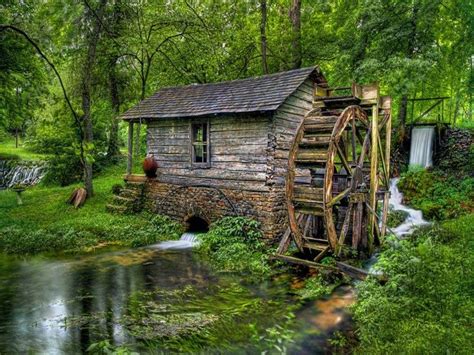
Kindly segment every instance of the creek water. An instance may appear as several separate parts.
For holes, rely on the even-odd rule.
[[[84,352],[92,344],[106,339],[113,345],[125,344],[130,348],[141,352],[158,351],[238,352],[259,352],[267,348],[275,350],[281,347],[278,332],[286,333],[287,328],[293,329],[291,336],[295,340],[288,349],[288,353],[325,353],[329,335],[343,324],[347,325],[346,301],[339,301],[352,291],[340,290],[328,299],[302,304],[297,301],[291,289],[293,278],[285,274],[278,280],[254,283],[240,275],[218,275],[190,248],[196,241],[194,235],[184,235],[181,241],[166,242],[145,248],[74,257],[50,257],[42,256],[19,258],[0,255],[0,353],[34,353],[55,354]],[[138,324],[149,330],[179,331],[180,322],[171,324],[178,316],[201,320],[196,324],[197,330],[191,330],[193,341],[186,347],[179,343],[154,343],[146,333],[142,336],[129,317],[136,312],[149,320]],[[201,336],[198,330],[200,322],[217,322],[214,336]],[[296,314],[296,321],[290,326],[284,326],[290,311]],[[155,297],[157,290],[169,298]]]

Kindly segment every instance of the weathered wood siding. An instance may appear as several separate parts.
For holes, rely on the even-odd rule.
[[[302,121],[305,115],[312,109],[313,97],[313,80],[307,79],[282,105],[275,113],[272,122],[272,151],[268,156],[268,162],[269,170],[267,178],[269,184],[284,186],[287,171],[289,150],[295,136],[297,128]]]
[[[191,164],[190,137],[190,125],[192,118],[162,119],[149,122],[147,132],[147,149],[149,153],[153,153],[159,164],[159,181],[188,185],[222,187],[262,191],[269,190],[265,185],[267,177],[267,153],[271,119],[271,115],[210,117],[210,168],[196,168]]]

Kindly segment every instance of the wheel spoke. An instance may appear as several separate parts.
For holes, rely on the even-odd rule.
[[[335,205],[338,202],[348,195],[351,190],[351,187],[350,187],[346,189],[333,198],[330,202],[326,204],[326,207],[331,207]]]
[[[339,157],[340,158],[342,163],[347,171],[348,174],[352,176],[352,170],[348,163],[344,153],[338,144],[336,144],[337,148],[337,152]]]
[[[346,212],[346,213],[340,235],[338,240],[337,251],[337,255],[339,256],[342,250],[342,246],[344,243],[344,241],[349,229],[349,226],[353,208],[353,204],[351,202]]]

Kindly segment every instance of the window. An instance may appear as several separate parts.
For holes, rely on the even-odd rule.
[[[197,123],[191,123],[191,142],[192,164],[196,166],[210,167],[209,146],[209,122],[199,122]]]

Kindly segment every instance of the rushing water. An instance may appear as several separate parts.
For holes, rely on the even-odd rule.
[[[399,178],[393,178],[390,182],[390,188],[391,196],[389,202],[393,209],[394,210],[399,210],[404,211],[408,213],[408,215],[404,222],[395,228],[392,229],[392,232],[399,237],[401,237],[411,233],[416,227],[429,224],[430,223],[423,219],[423,216],[421,211],[410,208],[402,204],[403,199],[403,195],[399,190],[397,186]]]
[[[287,350],[291,353],[324,353],[328,336],[348,319],[344,310],[345,302],[336,301],[345,297],[346,291],[337,293],[335,302],[329,300],[300,305],[291,291],[292,278],[287,275],[280,280],[270,281],[256,284],[245,280],[245,276],[229,275],[217,275],[190,249],[197,241],[195,235],[185,234],[180,241],[165,242],[144,248],[93,255],[73,257],[44,257],[15,258],[0,255],[0,353],[42,353],[46,354],[79,353],[86,351],[90,344],[106,339],[113,345],[126,344],[129,348],[145,352],[156,350],[135,331],[128,318],[134,309],[148,319],[142,326],[147,326],[158,317],[172,317],[161,321],[165,331],[176,330],[171,326],[166,328],[167,320],[182,316],[190,317],[191,321],[200,315],[205,315],[203,322],[223,318],[218,329],[218,336],[202,339],[198,336],[192,340],[192,347],[183,349],[205,352],[254,352],[266,347],[276,350],[275,346],[282,346],[276,339],[275,331],[284,333],[287,314],[292,309],[297,313],[297,319],[292,329],[298,330],[290,336],[299,339]],[[168,295],[167,301],[161,298],[155,299],[156,305],[148,310],[149,298],[158,291]],[[175,344],[170,347],[158,347],[163,351],[177,349]]]
[[[44,163],[20,162],[13,160],[0,160],[0,189],[10,188],[14,186],[19,184],[28,186],[37,184],[44,176],[46,172],[46,167]]]
[[[415,127],[412,129],[411,138],[410,156],[409,163],[410,166],[420,166],[423,168],[432,166],[432,158],[433,148],[435,133],[435,126],[428,126],[426,127]]]

